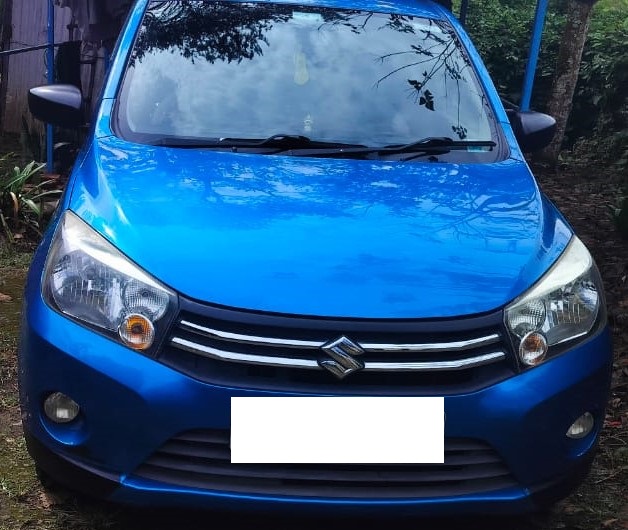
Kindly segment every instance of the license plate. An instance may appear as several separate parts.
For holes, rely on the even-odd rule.
[[[389,464],[444,463],[444,398],[440,397],[232,397],[231,402],[231,463],[348,463]]]

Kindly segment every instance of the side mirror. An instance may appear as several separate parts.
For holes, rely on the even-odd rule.
[[[31,113],[39,120],[61,127],[72,128],[84,125],[83,104],[81,91],[76,87],[72,85],[60,85],[49,85],[37,87],[30,89],[28,96],[28,103]]]
[[[533,152],[544,148],[551,142],[556,130],[556,120],[551,116],[539,112],[531,111],[522,111],[514,109],[507,109],[507,114],[517,140],[523,152]]]

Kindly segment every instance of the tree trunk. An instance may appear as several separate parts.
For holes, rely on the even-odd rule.
[[[548,112],[557,120],[557,131],[550,145],[538,154],[538,158],[554,167],[557,163],[566,128],[567,122],[572,106],[572,102],[578,77],[582,54],[587,34],[590,17],[593,5],[597,0],[567,0],[567,19],[559,50],[552,88],[548,105]]]

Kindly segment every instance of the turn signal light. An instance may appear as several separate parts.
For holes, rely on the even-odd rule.
[[[155,333],[154,327],[151,321],[143,315],[136,314],[132,314],[125,317],[119,327],[118,332],[122,341],[130,347],[137,350],[146,350],[153,344]]]

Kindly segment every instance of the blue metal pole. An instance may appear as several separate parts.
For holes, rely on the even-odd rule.
[[[533,30],[528,61],[525,73],[520,108],[523,112],[530,110],[530,105],[535,73],[537,65],[541,42],[542,33],[546,14],[549,0],[538,0],[537,5]]]
[[[47,63],[47,80],[48,84],[54,84],[54,57],[55,35],[55,25],[54,0],[48,0],[48,34]],[[53,127],[51,124],[47,124],[46,129],[46,150],[47,162],[46,166],[47,172],[52,173],[54,169],[53,156],[53,147],[54,143],[53,132]]]

